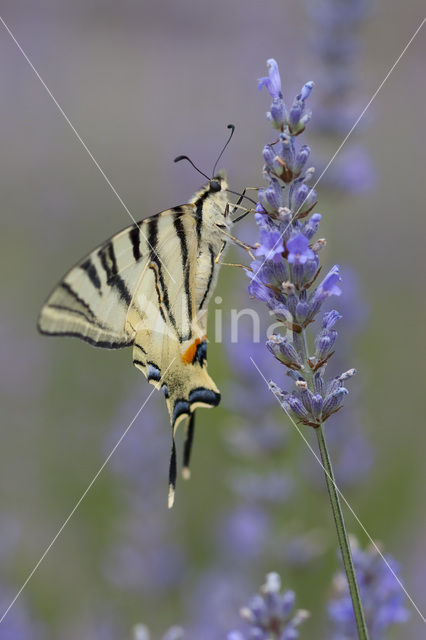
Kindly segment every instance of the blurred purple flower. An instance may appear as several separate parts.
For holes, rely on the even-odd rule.
[[[386,631],[393,625],[406,622],[408,618],[408,612],[405,606],[405,595],[396,579],[375,548],[371,548],[365,551],[361,550],[354,540],[352,544],[354,565],[358,580],[367,625],[371,640],[384,640]],[[335,576],[334,585],[335,594],[329,605],[329,614],[334,627],[333,640],[356,640],[358,635],[346,578],[342,572]],[[386,555],[386,560],[395,574],[399,575],[399,566],[392,557]]]
[[[170,538],[169,531],[169,515],[164,499],[164,490],[167,485],[167,468],[158,464],[158,460],[168,458],[170,444],[167,431],[158,424],[163,421],[158,404],[153,396],[123,440],[111,460],[111,470],[126,480],[122,484],[122,513],[117,522],[114,540],[106,551],[103,564],[104,574],[110,583],[117,587],[143,593],[145,598],[158,596],[178,583],[181,578],[184,567],[184,551],[177,541]],[[123,411],[126,415],[114,419],[114,424],[128,423],[143,403],[138,390]],[[109,453],[122,434],[122,425],[118,431],[115,426],[106,438],[105,453]],[[145,516],[149,511],[150,517]]]
[[[238,613],[239,606],[249,595],[247,580],[233,570],[216,568],[212,570],[204,572],[195,590],[187,594],[187,604],[192,623],[186,627],[185,640],[224,640],[228,629],[238,627],[240,621]]]
[[[41,623],[32,616],[26,607],[23,600],[19,599],[9,611],[1,624],[0,631],[0,636],[1,640],[40,640],[46,637],[46,630]],[[0,585],[0,611],[4,613],[16,594],[16,589],[6,588]]]
[[[321,88],[315,107],[314,129],[329,140],[334,137],[338,145],[342,136],[346,135],[356,120],[362,108],[353,103],[354,90],[359,82],[357,75],[357,64],[362,52],[362,43],[361,28],[372,12],[374,0],[309,0],[307,6],[313,25],[311,43],[316,62],[319,66],[319,84]],[[359,144],[342,151],[324,175],[322,182],[324,187],[349,193],[360,193],[372,188],[376,182],[376,173],[369,152]],[[330,158],[316,158],[316,166],[321,173]]]
[[[224,555],[240,561],[249,562],[263,555],[268,540],[269,520],[267,513],[263,509],[253,506],[243,506],[234,508],[222,521],[219,528],[219,539],[222,551]]]
[[[295,594],[291,591],[281,592],[281,579],[277,573],[269,573],[266,577],[266,582],[261,589],[261,593],[252,597],[247,606],[243,607],[240,612],[242,617],[247,623],[247,628],[242,631],[232,631],[227,636],[227,640],[267,640],[274,637],[280,640],[296,640],[299,636],[298,627],[308,616],[308,612],[304,610],[295,610]]]

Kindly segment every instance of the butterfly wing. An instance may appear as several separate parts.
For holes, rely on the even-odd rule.
[[[173,428],[198,406],[214,406],[218,404],[220,395],[213,381],[206,371],[206,314],[199,312],[196,283],[202,279],[205,258],[196,231],[196,219],[193,208],[187,209],[180,206],[167,215],[163,214],[148,221],[147,234],[151,244],[156,250],[152,251],[147,266],[137,286],[128,315],[128,331],[135,330],[133,357],[135,365],[143,371],[149,381],[164,392]],[[207,269],[212,269],[209,252]]]
[[[38,322],[40,332],[47,335],[77,337],[95,346],[113,349],[128,346],[133,343],[134,334],[126,326],[126,318],[134,289],[146,265],[149,254],[145,233],[146,219],[123,230],[98,247],[68,272],[63,279],[52,292],[42,308]]]
[[[189,204],[157,214],[123,230],[98,247],[67,273],[50,295],[40,313],[38,324],[39,330],[46,335],[78,337],[97,347],[118,348],[134,345],[133,354],[134,363],[156,387],[162,386],[173,426],[197,406],[215,406],[219,401],[219,392],[206,371],[206,314],[199,312],[199,298],[207,305],[199,285],[205,280],[211,282],[213,269],[212,248],[204,255],[197,229],[196,206]],[[203,276],[203,265],[206,260],[209,277]]]

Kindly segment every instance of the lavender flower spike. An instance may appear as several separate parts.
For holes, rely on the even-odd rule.
[[[317,279],[320,270],[319,251],[324,245],[324,239],[314,240],[323,216],[311,210],[315,207],[317,195],[308,185],[313,170],[305,164],[310,155],[310,148],[307,144],[297,145],[297,138],[303,131],[310,115],[307,109],[307,102],[313,88],[313,82],[305,83],[289,110],[285,105],[282,94],[278,66],[275,60],[267,60],[269,75],[259,81],[259,88],[266,87],[276,108],[280,102],[281,115],[279,119],[272,117],[273,108],[267,117],[280,132],[279,139],[271,145],[266,145],[263,150],[264,172],[267,182],[266,188],[259,190],[259,201],[255,218],[260,236],[255,250],[256,258],[247,274],[250,279],[249,294],[267,304],[268,310],[282,326],[286,339],[278,332],[267,341],[267,348],[290,371],[296,372],[294,390],[282,392],[280,403],[297,421],[309,426],[317,427],[340,408],[348,392],[344,385],[349,376],[326,381],[325,376],[326,365],[333,352],[338,334],[334,326],[340,316],[336,311],[325,313],[321,327],[313,341],[315,349],[308,354],[305,332],[318,315],[324,303],[332,296],[341,295],[339,266],[335,264],[318,284]]]
[[[299,636],[298,627],[310,614],[305,610],[294,610],[295,604],[295,594],[291,591],[286,591],[281,594],[281,579],[277,573],[272,572],[266,575],[266,583],[260,589],[261,593],[254,596],[247,606],[243,607],[240,612],[241,616],[248,625],[247,631],[232,631],[227,636],[227,640],[296,640]]]

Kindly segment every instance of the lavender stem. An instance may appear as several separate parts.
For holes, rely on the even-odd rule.
[[[367,640],[369,638],[362,605],[349,542],[337,487],[329,454],[322,423],[315,430],[317,437],[329,495],[340,548],[349,588],[357,627],[358,635],[360,640]]]

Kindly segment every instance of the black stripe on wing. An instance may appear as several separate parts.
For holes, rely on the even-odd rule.
[[[111,287],[115,287],[118,291],[121,297],[126,303],[129,306],[131,302],[131,296],[124,281],[119,274],[117,264],[113,243],[113,241],[109,241],[98,250],[98,255],[106,275],[107,284]]]
[[[101,286],[101,281],[98,274],[97,270],[90,257],[82,263],[81,262],[80,268],[85,271],[89,278],[93,286],[99,291],[100,295],[102,295]]]
[[[140,229],[139,225],[135,225],[129,229],[129,239],[131,243],[134,257],[135,261],[137,261],[141,258],[140,245]]]
[[[151,248],[150,253],[150,258],[151,262],[155,267],[154,271],[156,272],[158,288],[157,289],[157,294],[161,293],[161,301],[159,296],[159,304],[163,303],[170,321],[181,341],[181,338],[178,333],[175,319],[171,309],[168,291],[164,281],[161,261],[157,253],[156,249],[158,242],[158,217],[156,216],[149,219],[148,239],[148,243]],[[162,311],[160,305],[160,311]]]
[[[210,271],[206,288],[202,299],[199,306],[199,310],[201,310],[206,299],[207,299],[212,284],[214,272],[216,267],[215,260],[215,252],[212,246],[209,243],[210,267]]]
[[[180,241],[181,246],[182,268],[184,276],[184,286],[187,303],[187,309],[189,324],[192,319],[192,301],[190,289],[190,264],[188,258],[188,249],[186,235],[183,223],[179,216],[181,213],[177,213],[174,219],[174,226]],[[190,334],[187,339],[191,338]]]
[[[116,340],[116,339],[112,342],[108,340],[96,340],[88,336],[76,331],[49,331],[41,328],[40,324],[38,324],[38,329],[42,334],[50,336],[71,337],[75,337],[79,338],[93,346],[101,348],[112,349],[118,349],[127,347],[133,345],[133,341],[124,341],[120,342]]]

